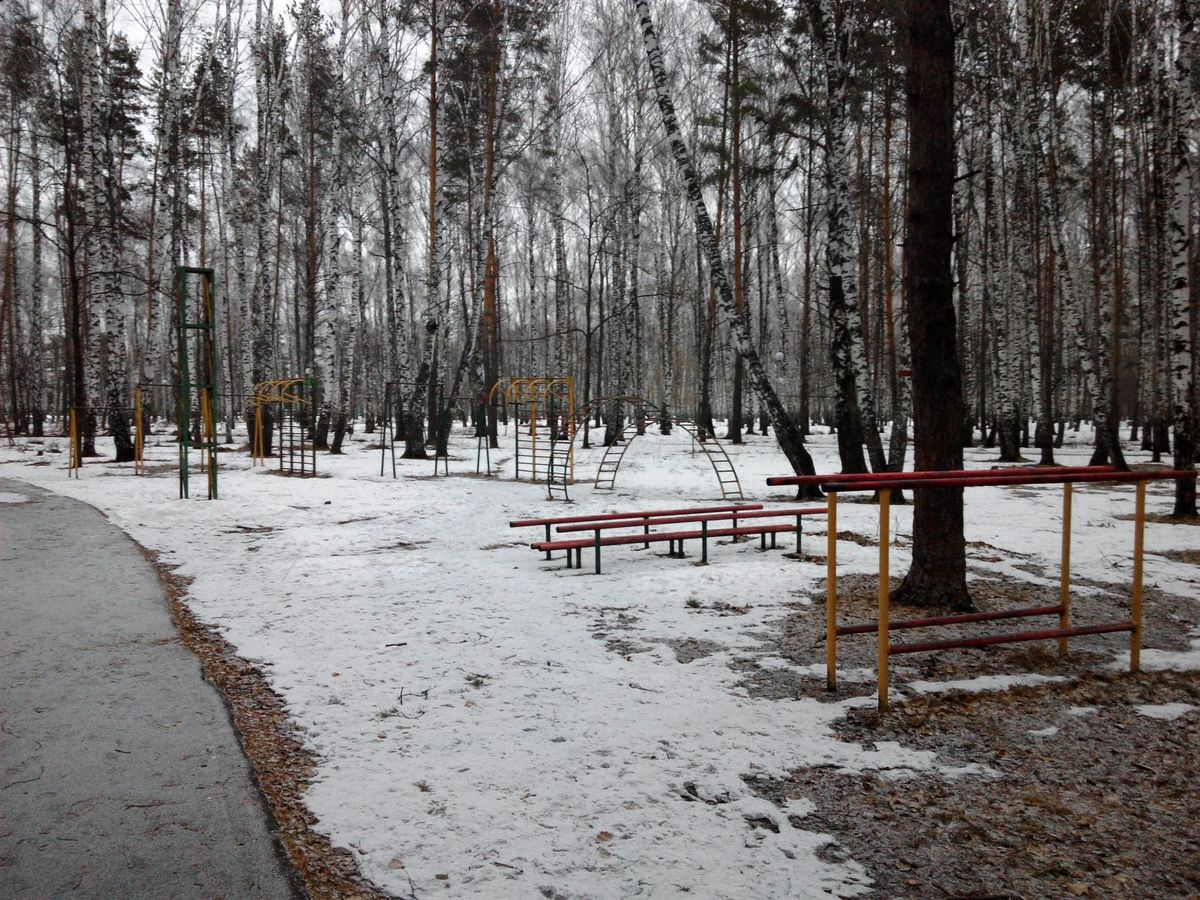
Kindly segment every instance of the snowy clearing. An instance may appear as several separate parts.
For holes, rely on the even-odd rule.
[[[817,853],[831,838],[801,827],[812,802],[797,795],[783,809],[755,794],[747,784],[809,766],[903,778],[918,773],[964,777],[987,772],[892,742],[847,743],[832,730],[849,708],[873,704],[873,672],[841,672],[861,693],[839,702],[756,699],[743,686],[744,668],[797,669],[763,644],[762,634],[800,604],[823,604],[823,564],[787,557],[793,541],[762,554],[756,542],[714,545],[706,567],[651,551],[609,547],[602,576],[566,569],[527,548],[541,529],[509,529],[509,519],[720,501],[712,471],[679,431],[640,438],[625,459],[614,494],[597,494],[582,480],[594,472],[598,451],[580,452],[570,508],[548,503],[542,486],[511,482],[511,442],[491,452],[501,478],[474,476],[475,440],[455,433],[450,478],[431,478],[433,462],[396,460],[401,478],[379,477],[379,456],[358,433],[342,457],[319,456],[320,479],[290,480],[250,466],[243,453],[221,454],[220,502],[176,500],[175,446],[164,437],[147,444],[148,477],[133,477],[130,466],[88,461],[79,480],[66,479],[64,454],[48,465],[28,449],[0,451],[0,472],[91,502],[192,582],[187,603],[264,672],[321,762],[306,801],[335,845],[353,848],[366,878],[401,896],[445,886],[453,896],[665,896],[687,891],[706,897],[857,895],[870,889],[871,875],[860,864]],[[995,551],[971,566],[989,577],[1055,585],[1029,568],[1057,566],[1060,488],[978,489],[968,493],[967,538]],[[1132,486],[1076,491],[1073,568],[1094,583],[1122,585],[1130,579],[1131,537]],[[1193,600],[1197,594],[1197,567],[1155,554],[1200,548],[1200,528],[1148,524],[1146,586]],[[728,446],[749,500],[791,499],[765,487],[764,478],[787,470],[772,438],[750,437],[745,447]],[[952,690],[990,691],[1049,679],[1003,671],[967,683],[929,682],[915,664],[893,666],[895,695]],[[892,506],[893,574],[902,574],[908,562],[911,507]],[[838,528],[874,540],[877,509],[867,504],[843,503]],[[873,573],[876,548],[843,540],[838,549],[842,573]],[[1145,667],[1200,668],[1200,639],[1190,652],[1143,651]],[[834,440],[819,434],[811,443],[819,471],[837,471]],[[1169,484],[1150,485],[1150,511],[1166,509]],[[1087,449],[1067,447],[1058,456],[1066,464],[1086,463]],[[1200,626],[1200,612],[1189,602],[1182,633]],[[821,546],[824,522],[814,517],[804,528]],[[969,465],[985,465],[992,451],[969,450]],[[820,671],[821,647],[814,647],[810,670]]]

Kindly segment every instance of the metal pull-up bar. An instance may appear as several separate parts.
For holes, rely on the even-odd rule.
[[[1066,467],[1049,470],[1013,469],[978,471],[967,470],[792,476],[769,477],[768,485],[818,485],[827,495],[828,542],[827,559],[826,654],[828,689],[836,689],[837,637],[874,632],[877,636],[877,674],[879,710],[888,709],[888,662],[891,655],[1050,639],[1057,639],[1059,655],[1066,655],[1069,637],[1116,632],[1130,633],[1130,672],[1140,670],[1146,485],[1150,481],[1196,479],[1196,470],[1119,472],[1107,467]],[[890,514],[891,492],[895,489],[957,488],[1041,484],[1064,484],[1059,603],[1057,605],[889,622]],[[1126,621],[1073,627],[1070,621],[1070,539],[1073,484],[1096,482],[1136,483],[1136,497],[1130,619]],[[842,492],[877,491],[879,495],[879,550],[878,617],[875,623],[839,627],[837,623],[837,496]],[[1058,614],[1058,628],[925,642],[889,643],[890,629],[910,629]]]

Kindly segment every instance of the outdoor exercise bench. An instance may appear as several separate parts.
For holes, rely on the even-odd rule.
[[[1066,655],[1069,637],[1122,632],[1130,634],[1130,672],[1140,670],[1146,483],[1157,480],[1196,479],[1196,470],[1165,470],[1118,472],[1107,466],[1088,467],[1016,468],[989,470],[962,470],[771,477],[767,485],[817,485],[827,494],[828,532],[826,626],[827,687],[832,691],[836,686],[837,637],[874,632],[877,636],[877,677],[879,710],[888,709],[889,657],[893,655],[1052,639],[1057,639],[1059,655]],[[943,616],[894,622],[889,621],[889,523],[891,492],[898,489],[925,489],[1038,484],[1062,484],[1064,489],[1059,603],[1053,606]],[[1072,484],[1094,482],[1134,483],[1136,487],[1130,615],[1128,620],[1085,626],[1071,626],[1069,585]],[[876,491],[879,497],[879,557],[878,614],[876,622],[838,627],[837,616],[836,514],[839,492]],[[890,629],[913,629],[1038,616],[1057,615],[1059,627],[926,642],[889,643]]]
[[[605,513],[519,520],[509,522],[511,528],[543,526],[545,530],[545,541],[551,541],[551,530],[552,526],[592,522],[604,522],[618,520],[638,520],[638,524],[643,520],[661,517],[696,514],[731,512],[742,510],[759,510],[764,507],[762,503],[744,503],[695,508],[683,508],[623,513]],[[547,549],[546,558],[551,559],[551,552]]]
[[[772,510],[753,509],[744,506],[723,512],[711,512],[705,509],[696,509],[685,515],[675,511],[671,514],[626,516],[620,519],[564,524],[556,529],[562,533],[592,531],[591,538],[573,538],[541,541],[530,545],[534,549],[549,553],[554,550],[565,550],[567,554],[567,568],[581,568],[582,550],[590,546],[595,552],[595,573],[601,573],[601,547],[642,544],[648,550],[651,543],[669,542],[671,556],[682,555],[684,540],[700,540],[702,549],[701,563],[708,562],[708,542],[710,538],[759,536],[762,550],[767,549],[767,536],[771,537],[771,547],[776,547],[776,534],[794,532],[797,537],[797,553],[801,549],[803,516],[825,514],[824,507],[791,508]],[[674,524],[698,524],[701,528],[684,531],[651,532],[650,528]],[[603,536],[602,532],[606,530],[636,527],[643,529],[640,534]],[[787,517],[795,522],[761,522],[747,525],[738,523],[753,519],[777,519]],[[711,528],[710,522],[732,521],[729,527]]]

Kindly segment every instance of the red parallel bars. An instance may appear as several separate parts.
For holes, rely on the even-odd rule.
[[[982,470],[953,470],[867,473],[841,473],[825,475],[797,475],[768,477],[767,482],[768,486],[795,485],[819,485],[870,480],[892,482],[905,482],[930,478],[967,478],[990,476],[1009,478],[1027,476],[1031,474],[1052,473],[1060,475],[1073,474],[1090,474],[1116,471],[1110,466],[1059,467],[1013,467]]]
[[[876,632],[879,707],[882,712],[888,708],[888,661],[891,654],[898,654],[1058,638],[1060,655],[1066,655],[1068,638],[1082,635],[1130,631],[1130,671],[1139,670],[1142,621],[1142,595],[1146,482],[1198,477],[1196,471],[1116,472],[1110,467],[1058,467],[1049,469],[884,473],[824,476],[784,476],[768,479],[769,484],[818,484],[827,494],[828,541],[827,612],[827,686],[836,688],[836,642],[839,635]],[[1063,483],[1064,488],[1060,599],[1058,606],[911,620],[895,623],[896,628],[916,628],[1059,613],[1059,628],[941,641],[889,644],[889,515],[892,489],[952,488]],[[1069,572],[1072,484],[1094,482],[1137,483],[1134,541],[1134,565],[1130,621],[1080,627],[1070,627]],[[837,493],[851,491],[878,491],[880,514],[879,556],[879,617],[875,624],[838,628],[836,613],[836,521]]]

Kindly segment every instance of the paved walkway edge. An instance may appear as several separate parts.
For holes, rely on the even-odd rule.
[[[224,702],[242,750],[250,762],[254,780],[273,824],[279,848],[304,894],[309,897],[384,898],[389,896],[360,875],[352,852],[333,845],[329,838],[310,829],[315,818],[302,801],[302,794],[316,766],[316,757],[297,740],[282,697],[275,693],[260,670],[237,655],[232,645],[214,628],[198,621],[184,601],[189,579],[175,574],[172,566],[161,562],[156,553],[133,541],[155,569],[166,591],[171,615],[184,642],[200,660],[204,679],[213,685]]]

